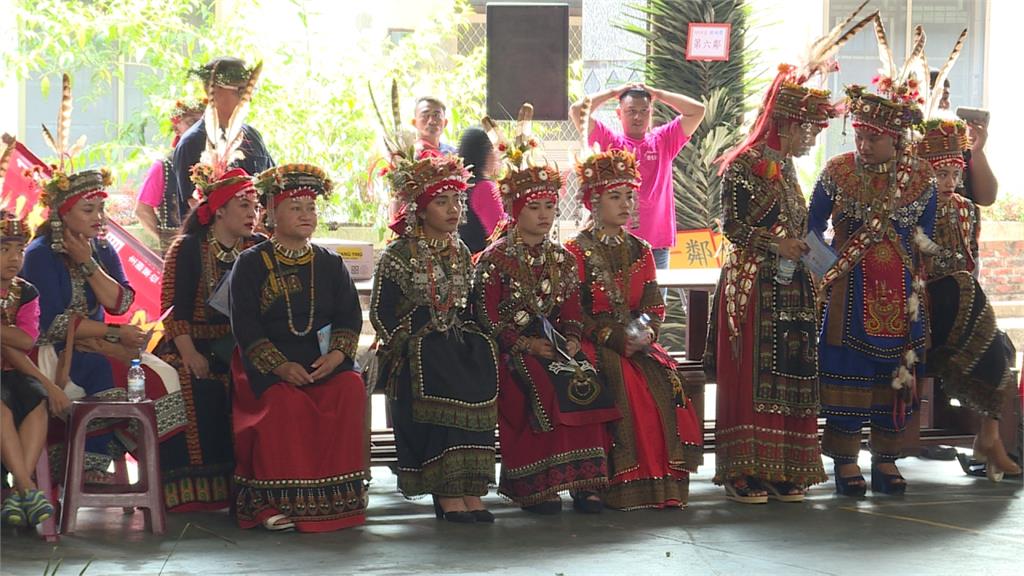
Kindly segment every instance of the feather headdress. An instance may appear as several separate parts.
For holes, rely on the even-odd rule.
[[[42,128],[44,141],[56,155],[56,162],[47,169],[37,165],[26,172],[42,188],[41,201],[48,210],[47,218],[51,226],[51,247],[56,253],[64,252],[61,216],[67,213],[79,201],[107,197],[106,189],[112,182],[111,174],[107,168],[85,170],[74,172],[74,157],[84,149],[86,139],[85,134],[78,138],[74,144],[70,144],[70,135],[73,104],[71,78],[66,72],[62,76],[62,89],[55,135],[44,124]]]
[[[942,166],[954,166],[962,168],[966,165],[963,154],[969,147],[966,123],[958,120],[939,119],[935,117],[943,93],[945,80],[961,52],[967,36],[967,29],[963,29],[943,66],[938,71],[930,90],[923,90],[924,100],[922,104],[925,120],[919,128],[923,135],[917,146],[918,155],[929,162],[935,168]],[[923,52],[916,63],[924,79],[930,77],[930,70]]]
[[[829,74],[839,69],[835,57],[841,47],[875,19],[878,13],[874,12],[851,25],[867,3],[866,0],[825,34],[811,42],[805,52],[798,60],[799,65],[781,64],[778,68],[778,73],[766,93],[757,117],[750,131],[745,139],[715,160],[719,165],[719,175],[723,174],[739,156],[768,137],[771,131],[773,118],[814,125],[820,128],[825,128],[831,118],[836,116],[838,111],[829,101],[830,95],[828,91],[804,86],[816,77],[823,83]]]
[[[233,198],[255,195],[252,175],[240,168],[233,168],[232,164],[245,157],[240,148],[245,138],[244,123],[255,88],[262,70],[262,62],[258,62],[249,72],[245,85],[239,88],[239,101],[225,125],[221,125],[219,113],[212,100],[207,104],[204,116],[206,131],[206,146],[200,157],[200,162],[191,167],[190,174],[191,180],[196,185],[195,196],[201,203],[197,212],[200,223],[207,226],[212,221],[217,210]],[[215,65],[209,73],[214,76],[218,72]]]
[[[921,92],[927,92],[927,68],[924,57],[926,36],[920,25],[915,29],[910,50],[902,66],[897,67],[881,17],[876,13],[873,18],[880,61],[879,74],[872,80],[878,95],[869,93],[863,86],[855,85],[846,87],[848,110],[853,117],[854,128],[861,127],[899,139],[906,137],[913,128],[922,121],[922,113],[920,107],[926,101]]]
[[[533,106],[529,103],[523,103],[517,116],[515,137],[511,143],[505,141],[496,123],[488,117],[482,118],[482,123],[489,132],[494,132],[498,141],[496,147],[503,159],[504,171],[497,183],[506,212],[513,223],[524,206],[531,201],[543,198],[551,199],[557,202],[562,182],[557,165],[550,165],[542,155],[539,140],[532,135]]]
[[[200,157],[200,162],[192,168],[191,179],[196,185],[196,191],[200,200],[207,198],[213,190],[209,189],[230,170],[230,165],[244,157],[240,147],[244,140],[244,121],[248,113],[250,103],[262,69],[262,61],[252,69],[245,85],[239,89],[240,99],[225,125],[221,125],[220,116],[212,100],[207,104],[204,116],[206,131],[206,147]],[[216,68],[211,73],[216,73]]]

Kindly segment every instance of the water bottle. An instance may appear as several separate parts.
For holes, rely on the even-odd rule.
[[[145,374],[141,364],[141,360],[137,358],[131,361],[131,365],[128,372],[127,385],[127,392],[128,400],[132,402],[138,402],[145,399]]]
[[[635,342],[645,340],[650,333],[650,327],[651,319],[649,315],[643,312],[640,316],[632,320],[626,327],[625,332],[628,338]]]
[[[783,257],[780,254],[777,266],[777,271],[775,277],[776,284],[787,285],[791,283],[793,278],[793,275],[797,266],[797,262],[793,260]]]

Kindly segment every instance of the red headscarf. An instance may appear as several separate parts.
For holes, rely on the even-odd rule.
[[[212,221],[217,210],[233,198],[237,197],[242,198],[256,193],[252,179],[244,169],[234,168],[225,173],[214,183],[209,186],[210,190],[204,202],[198,208],[198,219],[203,226],[207,225]]]

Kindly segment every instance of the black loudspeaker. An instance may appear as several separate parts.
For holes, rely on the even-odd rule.
[[[514,118],[523,102],[530,102],[534,108],[534,120],[563,121],[568,119],[569,4],[519,4],[487,4],[487,114],[497,120]]]

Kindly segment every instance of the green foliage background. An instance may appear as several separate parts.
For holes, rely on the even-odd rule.
[[[438,0],[439,10],[396,43],[365,21],[367,14],[352,14],[357,32],[353,37],[332,31],[323,12],[338,9],[330,0],[292,0],[284,11],[280,2],[236,2],[233,14],[217,16],[211,0],[17,0],[15,13],[20,49],[4,56],[6,68],[18,79],[39,78],[44,94],[59,82],[61,72],[90,72],[96,94],[75,93],[79,110],[100,92],[113,90],[129,69],[136,89],[147,97],[146,105],[130,114],[120,126],[110,124],[106,142],[91,142],[86,161],[107,164],[125,189],[137,186],[149,163],[165,154],[171,130],[168,118],[176,99],[202,96],[199,84],[186,78],[185,71],[220,55],[236,55],[252,63],[263,59],[264,70],[247,120],[261,131],[277,163],[308,162],[323,166],[338,185],[326,219],[375,226],[383,233],[385,193],[373,167],[380,161],[379,127],[369,103],[367,85],[372,82],[378,95],[388,94],[391,78],[397,78],[401,90],[403,118],[411,119],[414,96],[431,93],[449,104],[449,138],[454,140],[463,128],[476,122],[484,101],[485,52],[482,45],[462,54],[456,49],[459,32],[467,23],[468,7],[462,0]],[[267,26],[268,13],[285,30],[299,30],[299,38],[246,32]]]

